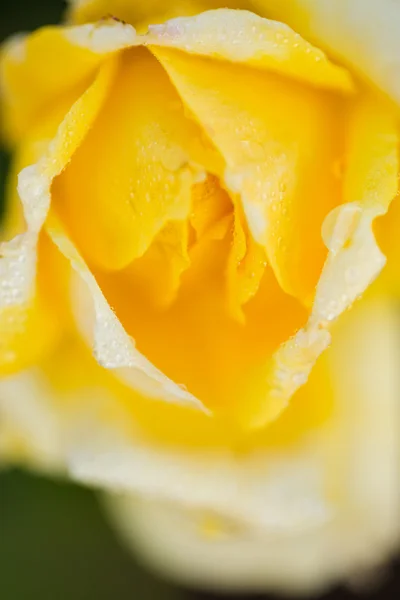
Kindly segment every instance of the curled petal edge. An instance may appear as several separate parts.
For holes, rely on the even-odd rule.
[[[27,231],[2,246],[2,257],[0,261],[0,271],[2,282],[0,290],[0,316],[12,306],[18,311],[25,305],[30,305],[34,298],[37,263],[37,246],[40,233],[49,218],[48,233],[86,282],[92,295],[95,313],[93,341],[96,358],[102,366],[115,370],[125,381],[130,382],[147,395],[190,406],[207,412],[202,403],[180,386],[170,380],[150,363],[135,347],[133,341],[127,334],[103,296],[94,278],[74,247],[57,224],[57,219],[49,214],[51,202],[51,185],[53,180],[65,167],[75,150],[80,144],[103,104],[115,73],[118,57],[114,57],[101,68],[95,81],[73,106],[60,126],[56,136],[49,146],[46,154],[35,164],[24,169],[19,176],[18,190],[23,205]]]

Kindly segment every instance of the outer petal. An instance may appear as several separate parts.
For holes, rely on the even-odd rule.
[[[382,287],[391,293],[394,293],[398,298],[400,295],[400,248],[399,238],[400,224],[400,195],[398,194],[392,204],[388,213],[375,221],[375,232],[379,245],[387,259],[387,264],[380,279]]]
[[[316,291],[310,317],[305,327],[275,352],[269,378],[271,389],[269,403],[260,405],[258,410],[248,407],[253,425],[264,424],[274,410],[281,410],[283,405],[300,386],[304,384],[317,359],[330,343],[330,327],[367,289],[384,267],[386,260],[378,245],[373,232],[373,224],[376,218],[386,213],[398,190],[398,179],[399,161],[398,152],[399,138],[396,119],[385,104],[374,97],[365,97],[354,106],[350,122],[346,161],[348,165],[345,181],[345,200],[350,201],[334,209],[324,221],[323,236],[329,251]]]
[[[146,44],[181,49],[188,53],[221,59],[269,70],[318,87],[338,90],[348,94],[356,90],[351,76],[347,70],[332,63],[324,53],[306,41],[286,24],[261,18],[252,12],[220,9],[215,11],[211,10],[190,18],[180,17],[159,25],[150,25],[148,33],[145,37]]]
[[[3,129],[9,141],[15,144],[40,119],[57,104],[64,101],[65,96],[70,98],[70,104],[80,96],[94,77],[98,68],[111,53],[135,42],[135,32],[132,27],[111,21],[109,24],[89,25],[78,27],[46,27],[26,36],[17,36],[9,40],[2,48],[0,64],[0,73]]]
[[[361,575],[380,565],[398,542],[400,497],[399,464],[400,459],[398,398],[400,394],[398,324],[396,307],[376,301],[353,310],[338,334],[330,354],[336,401],[336,416],[306,446],[304,452],[297,448],[295,456],[286,455],[251,458],[220,469],[215,459],[207,469],[192,460],[181,472],[172,458],[163,457],[163,474],[176,472],[182,496],[180,504],[128,495],[111,497],[108,502],[121,534],[134,549],[161,571],[179,580],[210,587],[269,588],[287,592],[313,592],[337,580]],[[119,458],[118,462],[105,453],[101,468],[98,455],[91,460],[77,457],[76,471],[83,480],[100,482],[107,471],[115,486],[128,472]],[[198,505],[202,504],[209,484],[222,493],[230,473],[232,487],[228,488],[230,513],[221,512],[217,501],[211,514],[192,509],[184,493],[185,474],[197,491]],[[252,507],[253,522],[244,511],[241,518],[232,518],[235,508],[239,509],[243,498],[245,507]],[[254,488],[251,483],[253,475],[259,481]],[[145,470],[151,472],[150,463]]]
[[[0,331],[6,332],[2,342],[1,358],[5,366],[18,360],[20,354],[24,355],[25,338],[24,333],[26,327],[29,334],[39,331],[41,319],[37,320],[41,311],[37,311],[35,295],[40,299],[39,284],[36,280],[36,273],[38,269],[38,248],[43,223],[46,218],[49,204],[48,194],[51,178],[62,169],[85,134],[102,102],[112,78],[112,69],[109,64],[93,85],[72,108],[45,156],[34,166],[25,168],[19,179],[19,191],[24,207],[26,231],[9,242],[4,242],[1,247],[0,270],[1,285],[0,290]],[[76,125],[72,132],[72,124]],[[27,325],[33,319],[32,325]]]
[[[65,459],[63,452],[62,438],[63,415],[57,412],[53,404],[54,394],[45,380],[42,373],[36,368],[21,375],[2,379],[0,383],[0,464],[18,464],[40,470],[48,470],[52,473],[58,473],[64,471]]]
[[[3,297],[4,304],[0,310],[0,376],[21,370],[38,361],[47,353],[52,351],[59,340],[68,321],[69,313],[65,298],[65,292],[69,269],[57,250],[44,232],[38,242],[38,275],[35,296],[29,299],[18,306],[14,304],[14,296],[9,302]],[[2,280],[3,291],[12,295],[13,290],[7,287],[7,280]],[[9,244],[6,252],[10,251]]]
[[[12,290],[10,290],[9,308],[3,310],[0,320],[2,329],[0,347],[0,370],[2,374],[18,370],[36,362],[46,353],[52,350],[67,324],[70,313],[66,293],[70,272],[70,268],[46,234],[42,233],[39,237],[38,246],[38,276],[35,296],[19,308],[12,305]],[[15,151],[6,183],[5,214],[1,222],[0,240],[9,240],[25,231],[25,223],[21,201],[18,192],[18,174],[27,166],[37,162],[55,135],[58,127],[74,101],[66,96],[55,109],[50,110],[42,119],[38,120]],[[7,280],[1,283],[7,292]],[[8,245],[3,242],[2,246],[7,250]]]
[[[47,229],[51,238],[71,264],[87,288],[83,293],[88,296],[85,307],[85,320],[84,327],[87,333],[87,338],[100,365],[108,369],[113,369],[115,374],[134,388],[151,397],[181,404],[188,404],[198,409],[204,408],[201,402],[180,385],[172,381],[160,371],[136,349],[134,341],[127,333],[108,303],[91,272],[56,217],[52,216],[49,220]]]
[[[218,0],[149,0],[145,2],[138,0],[69,0],[69,8],[67,16],[70,20],[76,23],[83,23],[97,20],[110,14],[129,23],[142,26],[157,23],[176,16],[190,16],[212,8],[219,8],[221,4],[235,8],[247,8],[251,2],[247,0],[226,0],[222,3]]]
[[[6,457],[53,469],[65,468],[79,480],[129,494],[112,500],[124,537],[135,536],[134,546],[161,569],[180,579],[212,586],[271,587],[307,591],[323,586],[335,579],[356,574],[363,568],[369,571],[391,551],[398,539],[399,509],[399,370],[398,317],[396,307],[376,300],[361,302],[346,318],[327,357],[335,394],[335,411],[330,419],[287,448],[267,446],[267,450],[236,447],[234,451],[173,449],[147,443],[134,419],[135,396],[98,365],[79,345],[67,346],[44,364],[45,372],[35,369],[0,382],[0,450]],[[319,382],[315,402],[329,390],[329,375],[324,385]],[[130,497],[129,493],[144,495],[144,499]],[[314,374],[324,366],[321,361]]]
[[[281,20],[287,23],[307,38],[312,40],[320,46],[327,49],[345,63],[354,68],[370,81],[392,97],[396,102],[400,102],[400,39],[399,35],[400,25],[400,3],[394,0],[252,0],[253,8],[264,16]]]
[[[130,0],[71,0],[70,17],[77,22],[84,22],[100,18],[109,12],[131,22],[141,21],[156,22],[151,15],[163,16],[162,21],[173,16],[184,16],[197,13],[207,9],[228,6],[253,10],[263,16],[279,20],[289,25],[307,38],[316,42],[319,46],[327,49],[350,66],[354,67],[370,80],[392,96],[396,101],[400,101],[399,66],[400,45],[398,33],[400,26],[400,6],[397,1],[387,0],[252,0],[246,2],[234,1],[230,3],[217,1],[199,2],[194,1],[170,2],[166,13],[164,0],[154,0],[145,4]]]
[[[336,401],[333,417],[290,447],[251,451],[179,451],[146,443],[135,423],[127,415],[128,406],[135,403],[135,397],[97,364],[79,344],[66,345],[43,365],[47,373],[36,368],[0,382],[0,449],[6,457],[53,469],[67,466],[69,472],[80,480],[128,493],[126,497],[113,499],[124,536],[135,535],[134,545],[161,568],[179,578],[215,586],[271,587],[309,591],[364,568],[369,570],[385,557],[397,541],[399,532],[399,371],[398,316],[396,307],[377,299],[362,302],[346,318],[327,357]],[[318,393],[328,393],[329,374],[324,386],[319,382]],[[129,497],[129,493],[145,494],[144,500]]]

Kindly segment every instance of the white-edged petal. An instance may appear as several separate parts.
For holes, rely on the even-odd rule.
[[[46,222],[49,235],[87,285],[93,304],[91,311],[93,318],[92,336],[93,350],[98,361],[103,367],[116,370],[136,388],[148,395],[183,404],[189,404],[198,409],[202,409],[202,404],[178,384],[171,381],[145,358],[136,348],[133,340],[129,337],[104,297],[94,277],[54,215],[49,215],[51,204],[51,188],[54,178],[60,174],[94,122],[113,82],[119,58],[117,53],[100,68],[94,81],[72,107],[60,125],[55,137],[50,143],[47,150],[37,163],[23,169],[19,176],[18,190],[23,206],[26,225],[26,231],[12,240],[1,245],[0,268],[1,285],[0,290],[0,317],[11,327],[9,313],[10,307],[18,316],[24,307],[29,305],[34,297],[37,272],[37,246],[40,234]],[[124,48],[127,42],[124,28],[118,28],[121,35],[120,47]],[[21,326],[20,320],[14,319],[16,331]],[[108,43],[106,35],[101,43]],[[113,38],[113,48],[117,47]]]
[[[281,20],[309,39],[330,52],[341,62],[353,68],[365,78],[387,93],[396,102],[400,104],[400,3],[396,0],[280,0],[252,0],[253,8],[264,16]]]

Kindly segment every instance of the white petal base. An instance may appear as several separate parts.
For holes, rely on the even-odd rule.
[[[370,584],[377,570],[398,547],[400,539],[400,497],[399,493],[400,457],[399,331],[397,308],[376,300],[360,303],[350,312],[342,329],[336,332],[336,342],[330,353],[339,408],[332,427],[314,449],[314,456],[327,452],[324,470],[326,485],[326,501],[334,508],[330,518],[289,527],[275,527],[218,517],[191,505],[140,495],[108,496],[106,504],[119,531],[133,549],[162,573],[182,582],[208,588],[239,590],[265,589],[300,594],[315,592],[341,581]]]
[[[121,534],[137,555],[162,575],[182,583],[208,589],[220,589],[234,591],[269,590],[299,595],[318,592],[343,579],[360,583],[366,578],[369,584],[388,553],[388,540],[379,539],[378,531],[372,532],[368,526],[364,532],[359,524],[353,530],[350,522],[339,528],[335,520],[324,528],[291,536],[270,536],[247,530],[228,522],[219,529],[211,530],[194,514],[175,505],[141,498],[115,497],[107,498],[107,505],[114,515],[114,521]]]

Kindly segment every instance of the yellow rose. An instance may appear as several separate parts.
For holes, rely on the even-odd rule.
[[[399,342],[396,297],[398,292],[399,156],[398,105],[400,101],[400,4],[386,1],[247,0],[219,10],[219,0],[199,1],[80,0],[71,3],[66,26],[43,28],[27,37],[16,37],[4,46],[1,61],[3,132],[14,152],[0,262],[0,417],[0,450],[4,459],[67,472],[72,478],[120,493],[107,501],[123,536],[166,572],[203,585],[310,590],[377,566],[399,542]]]

